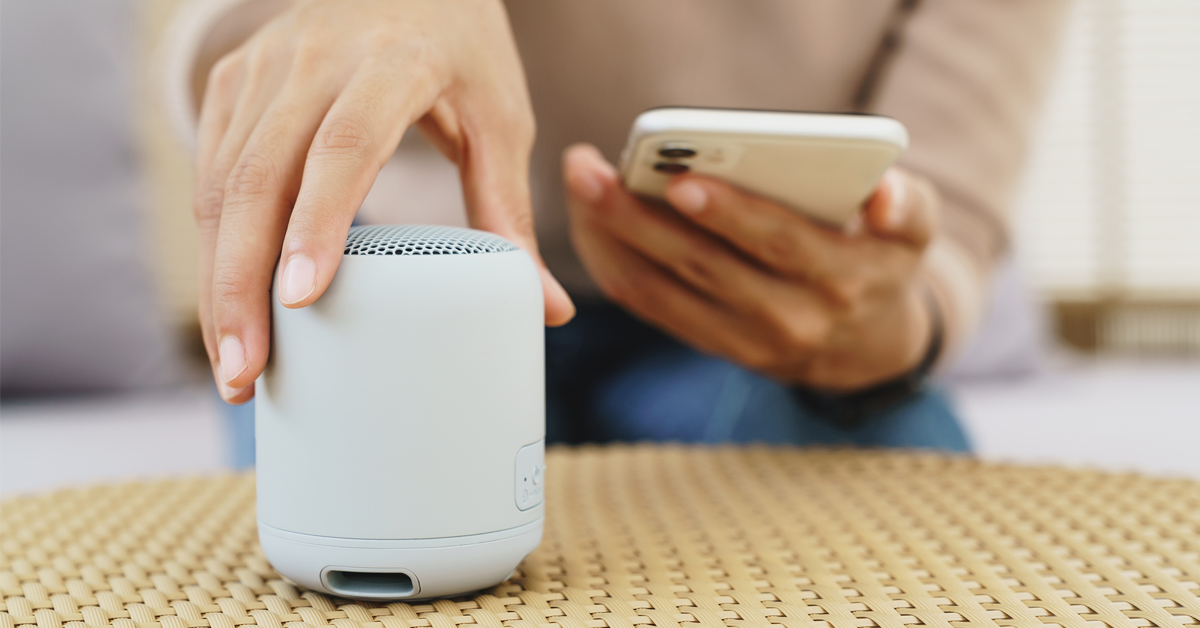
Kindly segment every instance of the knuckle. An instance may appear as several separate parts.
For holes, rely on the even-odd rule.
[[[775,340],[770,345],[774,352],[772,359],[774,364],[781,364],[791,360],[798,354],[821,344],[828,333],[828,317],[809,311],[799,311],[776,307],[768,310],[764,313],[771,336]]]
[[[789,355],[799,350],[811,346],[813,338],[813,330],[802,321],[791,317],[779,317],[773,326],[777,340],[773,345],[777,353]]]
[[[353,116],[343,115],[326,121],[319,132],[312,146],[310,156],[318,157],[327,156],[357,156],[362,154],[370,144],[372,136],[369,125],[363,120]]]
[[[592,274],[598,288],[603,296],[610,301],[621,306],[630,306],[632,302],[631,292],[625,281],[615,273],[601,272]]]
[[[778,364],[786,361],[787,357],[791,356],[804,349],[808,348],[811,344],[805,329],[797,325],[785,325],[780,331],[780,337],[778,342],[772,345],[774,355],[774,359]]]
[[[399,36],[396,32],[386,28],[374,28],[360,35],[361,46],[367,58],[384,58],[395,54],[398,48],[405,51],[405,57],[420,58],[419,52],[425,48],[423,38],[417,33],[410,31],[404,33],[407,37]]]
[[[529,237],[534,237],[535,231],[535,219],[532,212],[528,207],[521,205],[510,212],[509,219],[510,228],[516,233]]]
[[[206,84],[206,92],[218,96],[227,95],[234,91],[239,81],[244,61],[243,53],[236,51],[224,56],[215,63],[209,73]]]
[[[315,77],[320,69],[329,65],[330,55],[329,45],[321,38],[309,33],[303,33],[296,43],[292,61],[292,75],[296,77]]]
[[[597,277],[597,284],[602,294],[611,302],[621,305],[627,305],[626,300],[626,292],[620,287],[618,283],[609,279]]]
[[[646,289],[644,282],[626,279],[616,286],[615,302],[633,311],[639,311],[654,312],[658,310],[654,293]]]
[[[214,303],[229,303],[242,300],[249,294],[248,283],[248,278],[245,273],[240,271],[236,267],[226,266],[218,268],[214,275],[212,283],[212,294]]]
[[[866,283],[861,277],[848,277],[840,279],[828,286],[836,304],[843,309],[853,309],[862,301],[867,291]]]
[[[713,288],[718,282],[718,275],[715,262],[717,252],[706,246],[696,246],[690,248],[678,265],[678,269],[688,281],[701,288]]]
[[[260,153],[251,152],[242,156],[234,167],[227,181],[224,193],[229,202],[236,202],[247,197],[259,197],[270,192],[273,186],[278,180],[278,170],[273,161]]]
[[[279,64],[280,51],[278,46],[268,40],[246,52],[243,70],[246,74],[248,79],[256,83],[260,83],[274,72]]]
[[[787,360],[793,357],[798,353],[824,345],[832,332],[832,324],[829,317],[820,315],[803,317],[792,320],[783,329],[783,342],[780,347],[785,348]]]
[[[300,42],[292,58],[289,78],[308,77],[315,76],[320,69],[327,63],[327,54],[304,42]]]
[[[783,265],[793,263],[798,258],[798,246],[796,240],[785,231],[781,230],[766,236],[761,245],[761,254],[770,265]]]
[[[739,360],[742,364],[751,370],[763,372],[771,370],[778,364],[777,351],[770,347],[760,343],[756,343],[748,346],[743,347],[740,353]]]
[[[271,285],[273,280],[269,269],[260,269],[243,257],[218,254],[218,258],[214,265],[214,271],[211,286],[211,295],[214,313],[220,318],[227,319],[259,316],[265,307],[269,311]]]
[[[210,227],[219,222],[224,195],[224,185],[210,182],[200,185],[193,201],[193,214],[198,225],[202,228]]]

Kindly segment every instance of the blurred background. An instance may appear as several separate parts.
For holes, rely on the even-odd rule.
[[[0,494],[110,478],[205,471],[237,465],[227,432],[247,425],[231,418],[211,388],[196,323],[196,235],[191,216],[191,162],[172,129],[162,83],[178,0],[4,0],[0,7],[0,467]],[[974,344],[940,378],[952,392],[980,455],[990,459],[1055,463],[1200,477],[1200,80],[1200,4],[1191,0],[1077,0],[1014,216],[1017,235],[1014,261],[1000,272],[989,318],[1011,331]],[[426,186],[412,191],[420,203],[456,201],[455,176],[434,152],[401,147],[401,158],[412,161],[412,181],[380,181],[378,185]]]

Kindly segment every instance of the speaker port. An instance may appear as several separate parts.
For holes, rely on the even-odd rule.
[[[416,593],[416,587],[413,579],[409,574],[402,572],[368,572],[332,570],[325,573],[325,583],[327,588],[336,594],[359,599],[398,599],[410,597]]]

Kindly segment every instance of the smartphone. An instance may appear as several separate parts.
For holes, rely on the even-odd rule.
[[[886,171],[908,146],[907,129],[896,119],[878,115],[813,113],[703,108],[672,107],[651,109],[637,116],[618,165],[626,189],[638,195],[661,200],[667,184],[674,175],[689,172],[720,179],[751,193],[763,196],[820,222],[840,227],[859,211]]]

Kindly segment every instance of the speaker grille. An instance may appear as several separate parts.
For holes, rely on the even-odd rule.
[[[344,251],[344,255],[394,255],[403,256],[480,254],[505,252],[519,250],[516,246],[499,236],[483,231],[454,227],[419,225],[373,225],[351,227]]]

